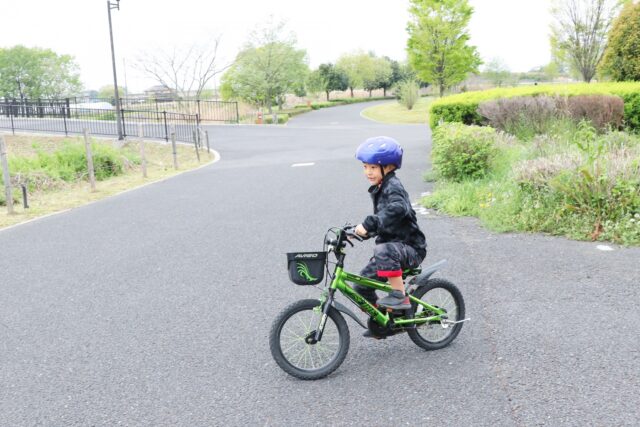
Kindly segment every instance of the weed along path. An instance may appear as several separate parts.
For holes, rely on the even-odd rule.
[[[328,378],[314,382],[296,381],[279,369],[269,354],[268,333],[273,318],[291,301],[320,295],[315,288],[299,287],[288,281],[285,252],[321,250],[323,234],[331,226],[362,220],[371,210],[366,183],[354,154],[355,146],[368,136],[384,134],[400,140],[407,155],[399,175],[414,200],[431,187],[422,180],[431,147],[427,127],[379,124],[361,117],[362,104],[320,110],[294,118],[285,126],[211,126],[211,143],[222,159],[214,165],[67,212],[0,232],[0,374],[2,379],[0,425],[285,425],[514,425],[633,425],[640,416],[640,342],[637,329],[640,313],[633,304],[640,300],[640,248],[600,250],[598,244],[534,235],[489,233],[471,219],[454,219],[421,210],[419,221],[430,246],[425,264],[448,258],[448,266],[437,274],[459,285],[466,299],[468,322],[451,347],[426,353],[401,334],[382,341],[367,340],[350,319],[351,346],[344,364]],[[356,272],[372,255],[372,241],[350,250],[346,268]]]

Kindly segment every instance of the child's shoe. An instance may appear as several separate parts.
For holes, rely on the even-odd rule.
[[[390,294],[378,302],[379,305],[388,308],[395,310],[406,310],[411,308],[409,297],[405,295],[402,291],[397,290],[393,290]]]
[[[366,329],[362,336],[366,338],[382,339],[386,338],[386,337],[375,335],[370,329]]]

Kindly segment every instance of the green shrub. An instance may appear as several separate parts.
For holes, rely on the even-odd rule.
[[[289,115],[287,114],[277,114],[277,124],[282,124],[286,123],[289,119]],[[273,124],[273,119],[272,115],[266,115],[264,120],[265,124]]]
[[[625,128],[636,131],[640,131],[640,90],[639,93],[626,94],[622,97],[624,101],[624,122]]]
[[[551,132],[560,125],[560,121],[572,120],[576,123],[586,119],[600,132],[610,129],[619,129],[622,123],[623,115],[623,102],[618,96],[600,95],[580,95],[569,97],[539,95],[538,96],[503,98],[479,103],[478,112],[490,126],[516,136],[522,140],[529,140],[538,135]]]
[[[419,86],[415,80],[405,80],[398,85],[398,91],[399,103],[405,107],[409,110],[411,110],[419,98]]]
[[[58,150],[52,153],[38,152],[34,158],[16,157],[10,157],[10,168],[12,179],[28,184],[31,189],[43,190],[57,186],[61,182],[71,182],[88,177],[88,171],[85,148],[82,144],[72,144],[66,143]],[[105,144],[92,144],[94,171],[97,180],[103,180],[112,176],[121,175],[124,171],[124,165],[123,156],[115,149]],[[136,164],[137,158],[128,159],[126,160]]]
[[[496,134],[496,151],[489,170],[474,179],[438,182],[434,193],[422,202],[427,206],[439,209],[453,215],[471,215],[479,217],[487,227],[499,231],[544,232],[584,240],[607,240],[627,245],[640,244],[640,136],[625,132],[598,133],[588,120],[583,120],[569,131],[552,135],[540,135],[528,142],[502,138],[506,134]],[[442,140],[440,133],[448,129],[447,137],[453,141],[454,127],[459,125],[445,124],[434,130],[434,151],[438,140]]]
[[[0,206],[5,206],[7,205],[4,186],[2,186],[0,193]],[[20,190],[18,189],[13,189],[12,197],[13,199],[13,204],[20,203],[20,199],[18,194]]]
[[[311,104],[311,108],[314,110],[342,105],[366,102],[391,99],[391,97],[372,97],[370,98],[342,98],[332,99],[328,101],[320,102],[315,102]]]
[[[335,103],[329,102],[316,102],[311,104],[311,108],[314,110],[318,110],[318,109],[330,107],[335,106]]]
[[[519,96],[531,96],[542,95],[570,97],[580,95],[616,95],[624,100],[624,124],[627,129],[634,130],[640,130],[640,82],[623,82],[621,83],[586,83],[559,85],[543,85],[509,88],[499,88],[483,91],[467,92],[442,98],[433,102],[430,107],[430,125],[433,130],[441,122],[456,122],[479,125],[483,123],[483,118],[477,111],[479,104],[484,101]]]
[[[505,98],[482,102],[478,108],[478,112],[487,122],[492,127],[516,136],[522,140],[529,140],[535,135],[544,133],[549,129],[552,122],[565,114],[563,110],[558,110],[558,99],[547,96],[538,96],[534,97],[521,97]]]
[[[291,117],[308,112],[314,110],[310,107],[305,106],[307,105],[302,106],[298,105],[291,109],[280,110],[277,114],[288,114],[290,118]]]
[[[496,139],[496,133],[494,129],[489,127],[467,126],[460,124],[447,124],[438,127],[433,133],[432,161],[435,169],[439,176],[447,180],[460,181],[467,179],[475,179],[486,175],[490,168],[491,162],[496,153],[495,143]]]
[[[607,135],[598,135],[595,129],[586,121],[582,121],[571,142],[578,150],[569,150],[547,158],[543,157],[522,162],[514,167],[514,177],[527,201],[539,206],[544,206],[549,217],[554,217],[564,232],[584,238],[589,237],[595,240],[605,236],[609,239],[627,242],[633,240],[628,233],[624,236],[616,234],[621,230],[618,226],[627,219],[640,213],[640,145],[638,138],[622,137],[618,132]],[[547,231],[554,229],[554,224],[547,224],[540,230]],[[540,228],[540,223],[538,219],[529,225]],[[612,229],[617,227],[618,231],[612,233]]]

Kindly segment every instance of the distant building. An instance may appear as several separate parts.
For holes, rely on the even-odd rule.
[[[157,85],[149,88],[144,91],[146,97],[151,100],[164,101],[171,101],[178,97],[175,91],[163,85]]]

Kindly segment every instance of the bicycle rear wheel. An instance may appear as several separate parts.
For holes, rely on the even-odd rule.
[[[465,313],[464,301],[461,293],[455,285],[448,281],[443,279],[430,279],[425,286],[419,286],[412,295],[428,304],[445,310],[447,314],[448,320],[455,321],[464,319]],[[427,350],[435,350],[443,348],[449,345],[458,335],[464,323],[459,323],[445,327],[438,321],[434,321],[427,323],[417,325],[415,329],[408,330],[408,335],[415,344]],[[414,310],[415,318],[427,317],[437,314],[427,310],[422,306],[412,301],[412,306]]]
[[[348,327],[342,315],[334,309],[330,308],[321,340],[314,344],[308,343],[308,337],[313,336],[323,313],[319,310],[320,300],[301,300],[290,305],[274,320],[270,333],[270,347],[273,358],[284,371],[297,378],[305,380],[313,380],[325,377],[337,369],[344,360],[348,351],[350,339]]]

